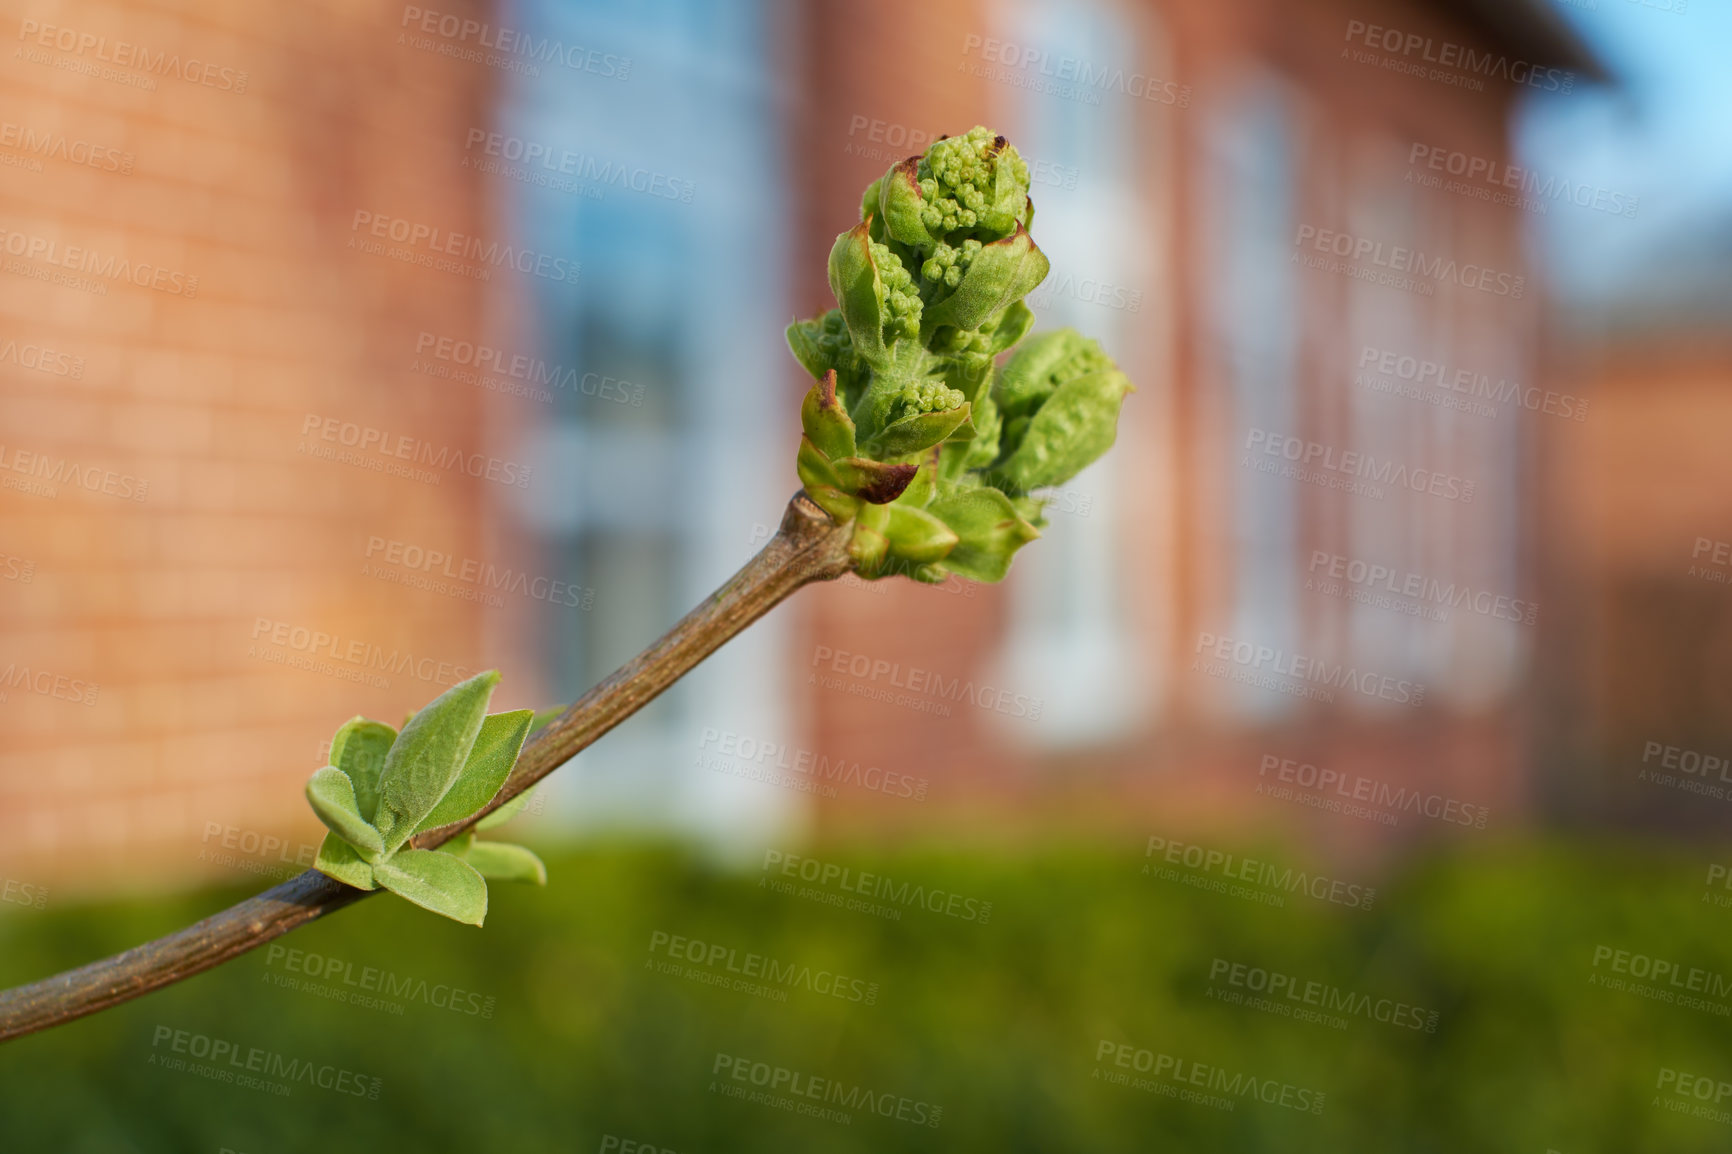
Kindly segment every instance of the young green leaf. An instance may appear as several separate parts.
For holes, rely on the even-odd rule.
[[[530,729],[532,735],[559,717],[568,707],[564,705],[556,705],[535,712]]]
[[[306,786],[306,794],[313,809],[328,828],[355,847],[364,859],[371,860],[383,851],[384,845],[380,833],[360,815],[351,778],[336,766],[325,766],[316,771]]]
[[[925,310],[922,321],[924,334],[930,334],[941,326],[948,325],[965,330],[977,329],[994,314],[999,313],[1023,298],[1045,279],[1051,264],[1019,224],[1012,235],[985,245],[978,251],[953,293]]]
[[[540,885],[546,885],[547,877],[545,866],[536,854],[524,847],[510,843],[477,840],[469,847],[463,859],[485,878],[501,880],[528,881]]]
[[[334,832],[329,832],[325,837],[314,863],[315,869],[336,880],[363,890],[373,890],[379,888],[372,866],[360,857],[354,848]]]
[[[515,763],[533,720],[533,710],[519,710],[487,716],[465,763],[456,780],[434,808],[416,827],[416,832],[463,820],[485,806],[500,790]]]
[[[484,878],[463,860],[450,854],[433,850],[402,850],[374,867],[375,876],[383,887],[424,908],[465,924],[482,925],[487,911],[487,888]]]
[[[482,726],[493,688],[501,677],[497,671],[488,671],[452,687],[411,718],[388,752],[380,781],[380,797],[375,822],[388,853],[398,850],[451,787],[465,763]]]
[[[332,739],[328,763],[343,771],[352,781],[359,814],[369,822],[375,820],[379,789],[378,784],[388,752],[398,732],[388,725],[358,716],[342,725]]]
[[[479,821],[474,828],[478,831],[492,829],[509,821],[524,809],[529,802],[535,786],[519,794]]]
[[[996,489],[978,487],[938,497],[926,511],[944,522],[960,540],[938,565],[963,577],[982,582],[997,582],[1006,577],[1013,553],[1024,544],[1038,537],[1038,530],[1021,517],[1010,499]]]
[[[890,554],[905,560],[920,563],[929,563],[943,559],[958,542],[959,538],[942,520],[923,510],[908,506],[893,504],[888,506],[889,516],[886,532]]]

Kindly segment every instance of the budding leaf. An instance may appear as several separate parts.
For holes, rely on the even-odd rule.
[[[380,832],[360,814],[351,778],[335,766],[326,766],[316,771],[305,788],[308,799],[315,812],[329,829],[354,846],[366,859],[371,860],[384,851],[384,845]]]
[[[1115,370],[1080,377],[1062,384],[1041,406],[1022,433],[1018,447],[993,472],[995,482],[1001,478],[1010,491],[1021,492],[1065,483],[1107,451],[1115,441],[1119,410],[1130,385],[1125,375]]]
[[[1114,444],[1119,411],[1131,384],[1097,342],[1066,328],[1036,338],[1006,364],[994,392],[1005,416],[1000,440],[1001,458],[990,467],[990,482],[1018,496],[1032,489],[1065,483]]]
[[[801,445],[796,457],[796,471],[806,494],[838,523],[846,523],[854,517],[859,501],[844,490],[836,469],[808,437],[802,436]]]
[[[417,713],[408,722],[387,755],[381,777],[379,806],[374,824],[380,829],[387,853],[396,851],[446,794],[464,766],[483,723],[491,693],[500,678],[498,671],[487,671],[454,686]]]
[[[935,446],[967,427],[970,413],[970,407],[966,403],[957,408],[932,412],[912,414],[893,421],[869,441],[868,452],[877,457],[895,457],[923,451]]]
[[[919,157],[910,157],[895,164],[886,175],[872,186],[878,190],[877,204],[873,206],[881,215],[886,232],[894,239],[904,244],[924,249],[935,248],[940,239],[932,235],[923,220],[927,208],[918,184]]]
[[[822,373],[821,380],[809,390],[802,404],[801,417],[804,434],[821,453],[832,459],[854,456],[856,451],[854,423],[843,408],[837,395],[837,376],[833,369]]]
[[[1040,284],[1050,269],[1048,258],[1036,247],[1028,233],[1019,224],[1010,236],[983,246],[973,258],[954,291],[948,296],[925,308],[922,315],[922,332],[928,335],[944,324],[965,330],[977,329],[990,317],[1020,300]]]
[[[1021,517],[1007,495],[993,488],[976,487],[940,496],[926,510],[944,522],[958,536],[958,542],[939,564],[945,569],[964,577],[983,582],[998,582],[1006,576],[1014,551],[1039,536],[1039,531]]]
[[[477,840],[469,847],[463,859],[486,879],[528,881],[540,885],[546,885],[547,875],[545,866],[536,854],[524,847],[509,843]]]
[[[943,520],[924,510],[901,504],[888,505],[889,518],[885,533],[891,554],[899,558],[918,563],[929,563],[941,560],[959,543],[959,537]]]
[[[424,908],[465,924],[482,925],[487,911],[487,885],[481,874],[462,859],[440,851],[410,849],[401,851],[374,867],[375,878],[385,888]]]
[[[927,452],[917,467],[917,471],[906,488],[896,499],[895,503],[923,509],[936,495],[941,448],[935,447]]]
[[[917,474],[919,466],[911,463],[889,464],[866,458],[854,457],[835,461],[830,463],[843,491],[871,505],[880,505],[893,501],[904,492]]]
[[[485,806],[499,792],[515,763],[535,715],[529,709],[489,715],[485,718],[464,765],[456,780],[434,808],[416,827],[417,832],[464,820]]]
[[[1069,328],[1042,333],[1028,340],[1005,364],[994,387],[995,399],[1008,420],[1028,416],[1057,386],[1060,381],[1071,375],[1064,368],[1066,362],[1086,351],[1084,347],[1093,343]]]
[[[830,286],[846,324],[857,353],[869,362],[881,361],[889,355],[883,339],[885,287],[873,259],[868,223],[863,222],[837,237],[829,257],[828,270]]]
[[[871,574],[878,570],[887,556],[889,544],[887,534],[889,519],[888,506],[881,504],[865,504],[860,509],[849,544],[850,555],[857,569],[863,573]]]
[[[348,776],[352,783],[359,814],[369,822],[375,820],[379,790],[379,780],[387,754],[398,733],[388,725],[357,716],[341,726],[332,739],[329,756],[329,764],[336,767]]]
[[[362,858],[354,847],[334,832],[327,832],[314,863],[315,869],[334,879],[357,888],[370,891],[378,888],[372,865]]]

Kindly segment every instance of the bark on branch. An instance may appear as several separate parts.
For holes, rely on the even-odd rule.
[[[659,695],[706,657],[803,585],[839,577],[852,567],[848,551],[849,527],[837,524],[801,493],[790,502],[778,532],[738,573],[651,646],[584,695],[526,743],[519,760],[496,799],[468,820],[420,833],[411,842],[417,848],[433,848],[462,833],[487,814],[523,792]],[[0,1042],[83,1017],[201,973],[338,909],[372,895],[311,870],[180,931],[97,962],[0,993]]]

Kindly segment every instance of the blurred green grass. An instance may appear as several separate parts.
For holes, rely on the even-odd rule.
[[[774,892],[760,870],[725,871],[673,845],[609,844],[551,855],[548,890],[495,884],[487,928],[477,931],[423,913],[387,895],[333,916],[197,979],[78,1023],[0,1047],[0,1150],[73,1154],[126,1152],[595,1151],[609,1135],[670,1151],[1329,1151],[1694,1152],[1732,1149],[1732,1125],[1670,1113],[1654,1103],[1661,1066],[1732,1080],[1732,1021],[1591,984],[1595,946],[1610,945],[1732,976],[1732,913],[1702,901],[1705,854],[1607,843],[1481,840],[1401,866],[1367,912],[1294,897],[1277,909],[1142,876],[1140,856],[1071,843],[1011,853],[907,848],[879,855],[836,847],[812,851],[825,859],[993,903],[985,923],[909,907],[894,921]],[[138,943],[219,909],[252,889],[228,889],[163,900],[41,911],[0,908],[0,984],[14,985]],[[1210,964],[1219,957],[1437,1011],[1435,1034],[1353,1017],[1345,1031],[1225,1003],[1211,995]],[[1324,1093],[1321,1115],[1240,1098],[1228,1112],[1095,1078],[1103,1040]],[[936,1129],[855,1108],[846,1124],[723,1095],[718,1053],[943,1107]],[[843,998],[796,987],[781,1001],[657,971],[650,948],[658,931],[860,980]],[[177,1030],[380,1081],[376,1100],[296,1080],[286,1097],[164,1066]],[[401,1014],[286,986],[290,948],[339,990],[371,968],[391,975]],[[876,982],[872,1005],[851,997]]]

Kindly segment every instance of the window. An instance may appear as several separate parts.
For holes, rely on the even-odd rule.
[[[576,376],[548,406],[525,401],[517,436],[537,479],[507,511],[548,575],[594,593],[593,609],[545,606],[526,625],[524,642],[538,652],[548,691],[569,702],[669,627],[751,555],[751,519],[776,514],[790,492],[786,455],[766,454],[764,445],[786,443],[784,252],[775,95],[763,45],[775,43],[759,5],[665,4],[650,8],[529,0],[502,17],[512,27],[630,59],[629,83],[593,72],[543,64],[539,76],[512,75],[498,113],[498,132],[575,158],[568,170],[513,166],[529,178],[495,176],[493,189],[520,244],[581,261],[576,284],[537,280],[516,315],[496,317],[498,330],[523,334],[541,357]],[[580,760],[579,772],[558,777],[554,809],[577,821],[663,824],[703,835],[741,837],[780,820],[790,799],[696,767],[699,734],[706,725],[779,733],[784,692],[780,625],[773,618],[756,626]]]

